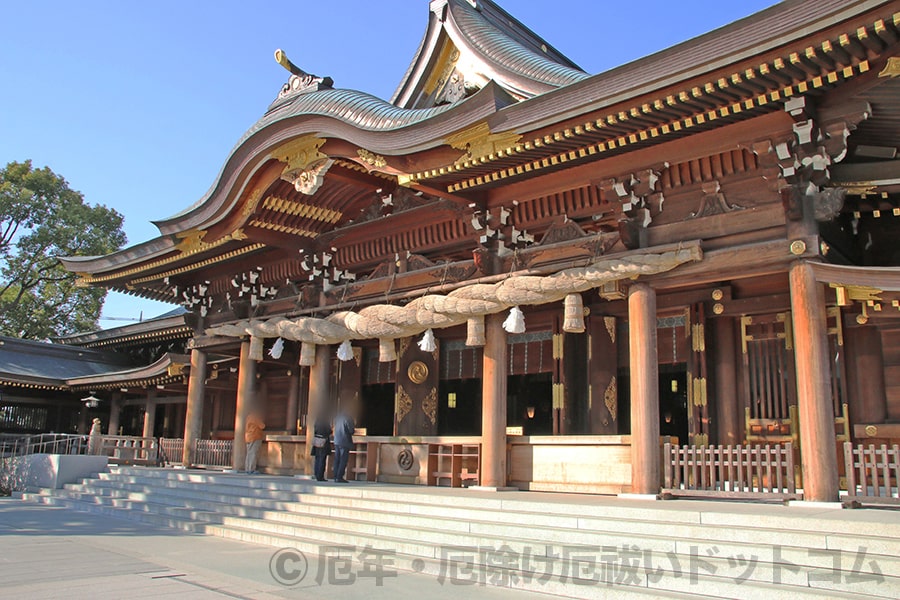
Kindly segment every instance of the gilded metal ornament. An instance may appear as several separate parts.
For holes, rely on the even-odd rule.
[[[421,361],[414,361],[409,366],[407,372],[409,380],[416,384],[421,384],[427,379],[429,372],[427,365]]]

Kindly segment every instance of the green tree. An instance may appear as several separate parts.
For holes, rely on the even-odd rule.
[[[106,290],[99,288],[80,288],[75,285],[75,274],[65,271],[57,257],[103,255],[120,249],[127,240],[122,230],[123,216],[117,212],[102,205],[87,205],[81,193],[71,189],[65,179],[46,167],[36,170],[28,160],[22,163],[12,162],[0,170],[0,334],[23,338],[40,339],[96,329]]]

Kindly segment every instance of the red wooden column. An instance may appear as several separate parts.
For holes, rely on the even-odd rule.
[[[306,439],[304,455],[305,474],[311,476],[313,472],[312,455],[311,455],[314,433],[315,420],[329,404],[330,394],[329,388],[331,360],[331,347],[327,345],[316,345],[315,364],[310,367],[308,404],[306,422]]]
[[[257,364],[250,356],[250,341],[244,339],[241,343],[234,430],[233,457],[233,468],[237,471],[243,471],[246,467],[247,446],[245,439],[246,421],[249,409],[254,404]]]
[[[634,283],[629,290],[628,301],[630,373],[632,474],[632,494],[658,494],[660,486],[660,454],[658,356],[656,302],[656,292],[646,283]]]
[[[743,436],[741,421],[742,418],[737,391],[737,374],[735,345],[736,341],[734,319],[730,317],[721,317],[708,321],[713,324],[714,346],[714,355],[715,406],[717,425],[717,438],[716,443],[724,445],[736,445],[741,443]]]
[[[207,352],[194,347],[191,351],[191,365],[188,384],[184,433],[183,456],[183,465],[188,467],[193,465],[195,443],[201,436],[201,430],[203,418],[203,406],[205,394],[205,382],[207,366]]]
[[[828,352],[824,290],[816,280],[811,266],[807,262],[799,261],[792,264],[789,272],[797,384],[801,455],[803,477],[804,499],[809,501],[830,502],[837,501],[839,492],[833,409],[831,405],[830,366]]]
[[[503,313],[485,316],[485,345],[483,351],[483,384],[481,482],[481,487],[502,488],[506,486],[507,464],[506,430],[507,416],[507,336],[502,324],[505,317]]]

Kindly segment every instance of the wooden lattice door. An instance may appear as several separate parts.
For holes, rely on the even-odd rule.
[[[741,337],[743,390],[745,406],[745,440],[750,443],[783,442],[792,441],[798,445],[796,382],[790,312],[741,317]]]

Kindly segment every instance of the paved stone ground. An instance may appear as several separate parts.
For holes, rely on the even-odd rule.
[[[419,600],[458,600],[461,593],[468,599],[547,599],[551,596],[489,587],[441,584],[436,577],[394,570],[386,563],[380,574],[385,575],[379,586],[376,577],[359,577],[363,565],[354,561],[345,573],[340,570],[346,563],[309,556],[306,575],[294,585],[279,584],[277,576],[292,584],[300,578],[302,564],[295,552],[285,551],[280,566],[274,565],[275,574],[270,570],[277,548],[190,534],[121,519],[115,519],[59,508],[33,505],[16,499],[0,498],[0,597],[39,599],[133,599],[159,597],[195,600],[221,598],[256,599],[382,599],[415,598]]]

